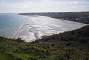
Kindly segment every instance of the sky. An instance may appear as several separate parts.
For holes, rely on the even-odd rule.
[[[89,11],[89,0],[0,0],[0,13],[16,13],[27,12],[25,13],[30,12],[76,12],[85,11]]]

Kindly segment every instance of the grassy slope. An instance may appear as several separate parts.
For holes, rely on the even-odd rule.
[[[0,60],[89,60],[89,26],[85,26],[87,27],[84,27],[80,29],[68,32],[66,32],[59,34],[51,35],[53,36],[43,37],[42,39],[38,40],[34,41],[36,42],[30,42],[32,43],[28,42],[28,43],[23,41],[20,39],[14,40],[16,39],[9,39],[1,37],[0,38]]]

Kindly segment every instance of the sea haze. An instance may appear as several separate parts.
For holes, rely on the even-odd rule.
[[[10,13],[1,13],[0,16],[0,36],[3,36],[9,38],[19,38],[19,37],[23,39],[28,42],[29,41],[33,41],[33,40],[41,38],[41,36],[54,34],[61,33],[65,31],[69,31],[77,29],[82,27],[86,25],[86,24],[76,22],[64,20],[58,19],[53,18],[45,16],[37,16],[39,15],[33,16],[27,16],[21,15]]]

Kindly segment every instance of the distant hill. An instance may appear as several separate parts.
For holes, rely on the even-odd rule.
[[[25,42],[19,38],[17,39],[7,39],[9,38],[0,37],[0,60],[89,60],[89,25],[86,26],[79,29],[67,32],[62,33],[49,36],[45,36],[41,39],[31,42]]]
[[[47,16],[54,18],[66,20],[75,21],[77,22],[89,24],[89,12],[49,12],[47,13],[20,13],[20,15],[25,15],[30,16],[34,15]]]

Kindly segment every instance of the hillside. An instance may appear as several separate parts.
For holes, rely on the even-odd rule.
[[[24,15],[29,16],[35,15],[46,16],[58,19],[67,20],[78,22],[83,23],[89,24],[89,12],[45,12],[43,13],[20,13],[20,15]]]
[[[66,32],[60,34],[56,34],[51,36],[45,36],[41,39],[37,40],[33,42],[25,42],[19,38],[17,39],[9,39],[1,37],[0,38],[0,60],[89,60],[89,25],[88,25],[84,27],[83,27],[80,29],[72,31]]]
[[[48,37],[43,36],[43,38],[37,41],[40,42],[44,42],[57,44],[58,42],[58,44],[63,43],[63,46],[67,46],[68,44],[68,47],[72,47],[81,48],[88,48],[89,46],[89,26],[85,26],[87,27],[84,27],[80,29],[72,31],[62,33],[53,35],[51,36],[46,36]]]

